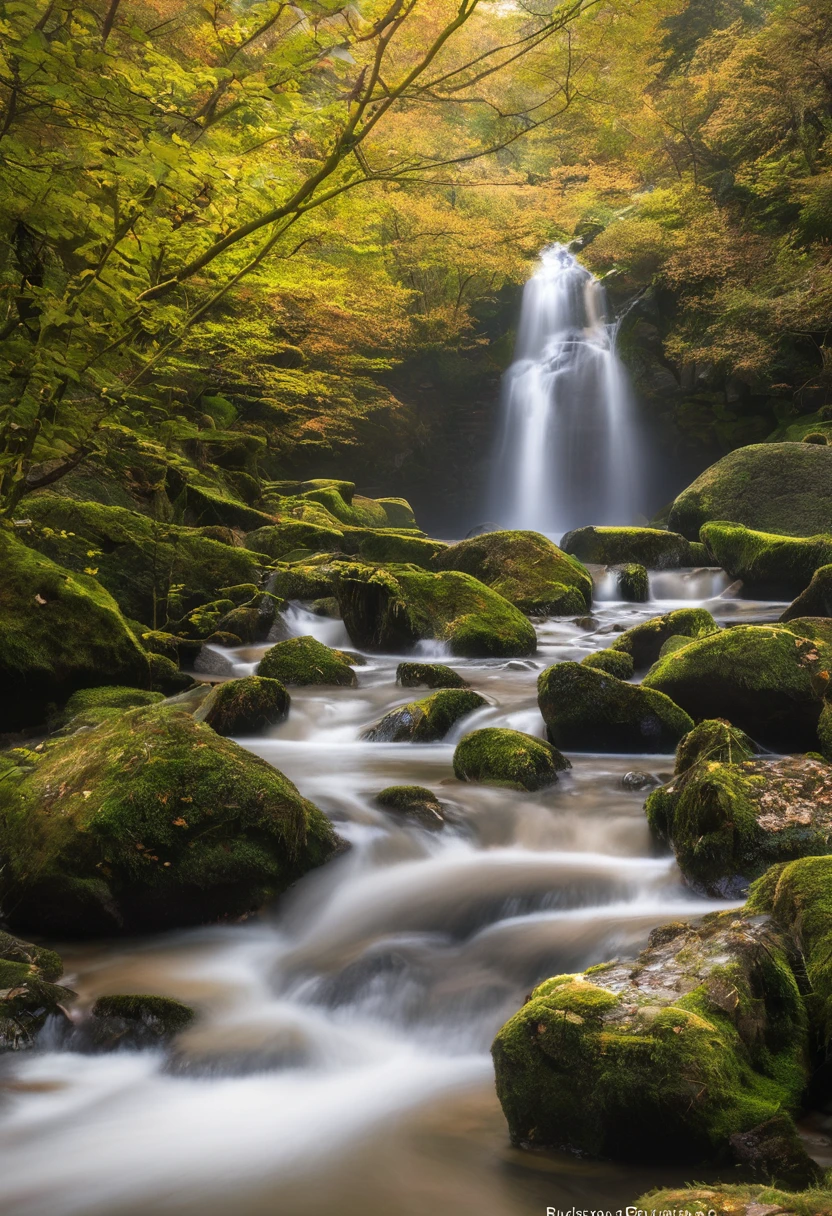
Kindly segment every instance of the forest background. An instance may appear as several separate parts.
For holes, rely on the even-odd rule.
[[[406,494],[429,529],[477,523],[495,428],[500,376],[510,359],[520,288],[547,242],[576,240],[623,318],[620,339],[667,474],[667,498],[719,454],[741,444],[832,429],[832,0],[570,0],[554,8],[541,0],[364,0],[351,4],[230,0],[8,0],[0,15],[0,511],[25,517],[25,495],[44,486],[153,513],[185,499],[189,477],[216,500],[253,508],[269,479],[349,477],[369,494]]]

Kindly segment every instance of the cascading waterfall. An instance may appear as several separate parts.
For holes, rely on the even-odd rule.
[[[590,524],[633,524],[642,505],[642,486],[636,418],[628,378],[615,350],[618,322],[607,322],[605,292],[600,283],[564,245],[554,245],[543,252],[539,267],[524,289],[515,358],[504,379],[503,424],[496,464],[490,515],[503,527],[531,528],[557,537],[569,528]]]

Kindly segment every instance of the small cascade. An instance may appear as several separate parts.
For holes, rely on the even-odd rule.
[[[615,351],[617,322],[608,322],[604,288],[564,245],[554,245],[543,252],[539,267],[525,287],[514,362],[504,377],[503,419],[492,493],[491,514],[503,527],[530,528],[558,537],[572,527],[593,524],[632,524],[643,504],[640,446],[628,377]]]

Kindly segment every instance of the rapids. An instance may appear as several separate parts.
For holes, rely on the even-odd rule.
[[[672,857],[656,852],[641,811],[645,793],[623,788],[623,774],[636,769],[663,780],[673,766],[670,756],[572,755],[573,769],[549,790],[530,795],[458,783],[452,773],[453,738],[434,746],[359,743],[360,729],[387,710],[420,694],[395,686],[396,656],[368,655],[355,689],[294,689],[290,717],[265,737],[239,740],[283,771],[330,815],[353,848],[304,880],[275,908],[243,925],[208,927],[149,939],[65,945],[66,979],[87,1006],[98,994],[155,991],[196,1004],[202,1016],[168,1054],[152,1051],[86,1055],[73,1049],[72,1039],[47,1026],[37,1050],[4,1059],[0,1082],[0,1211],[6,1216],[267,1216],[317,1216],[330,1211],[349,1216],[541,1216],[547,1206],[626,1205],[652,1185],[678,1180],[672,1169],[634,1169],[559,1155],[540,1156],[511,1149],[494,1091],[488,1045],[536,980],[638,950],[655,924],[719,907],[686,891]],[[677,573],[653,583],[665,598],[641,606],[600,601],[591,625],[553,618],[538,624],[539,650],[533,661],[450,661],[490,703],[457,727],[457,736],[478,725],[505,724],[543,735],[535,694],[536,674],[554,660],[578,658],[607,644],[618,628],[722,588],[716,575]],[[447,825],[440,833],[407,825],[374,806],[372,794],[392,783],[428,784],[446,805]],[[735,600],[727,591],[706,603],[721,621],[774,619],[783,606]],[[346,643],[342,626],[292,606],[284,621],[290,633],[314,632],[330,644]],[[262,648],[216,654],[220,677],[251,672]]]

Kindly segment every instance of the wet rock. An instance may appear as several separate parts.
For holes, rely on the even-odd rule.
[[[287,686],[297,686],[317,684],[356,687],[357,681],[351,658],[341,651],[329,648],[309,635],[279,642],[268,650],[258,666],[258,675],[277,680]]]
[[[433,688],[467,688],[468,684],[461,675],[446,665],[440,664],[404,662],[398,665],[396,673],[397,682],[404,687],[414,687],[423,686]]]
[[[428,743],[440,741],[461,718],[487,704],[484,698],[469,689],[443,689],[424,699],[412,702],[391,711],[361,734],[363,740],[377,742],[399,742]]]
[[[668,518],[668,526],[695,542],[702,526],[711,521],[727,521],[751,528],[792,536],[809,536],[832,531],[832,448],[798,443],[781,442],[749,445],[732,451],[700,475],[673,503]]]
[[[629,684],[602,671],[571,662],[562,662],[541,672],[538,682],[538,701],[551,743],[566,750],[613,752],[669,752],[693,726],[692,718],[668,697],[638,685]]]
[[[569,532],[562,538],[561,545],[563,550],[585,562],[608,566],[630,563],[637,563],[651,570],[664,570],[699,564],[698,555],[687,539],[679,534],[654,528],[626,527],[584,527]]]
[[[310,610],[316,615],[333,619],[340,619],[340,611],[337,599],[333,596],[328,596],[313,600],[310,606]]]
[[[431,830],[441,830],[445,822],[441,803],[433,792],[425,787],[415,786],[390,786],[376,795],[376,802],[385,809],[402,815]]]
[[[640,603],[646,602],[650,599],[649,577],[645,566],[634,563],[629,563],[622,566],[612,568],[615,574],[617,591],[621,599],[629,602]]]
[[[217,622],[218,630],[237,635],[243,644],[253,644],[266,640],[275,621],[276,612],[282,601],[271,594],[258,592],[247,602],[229,611]]]
[[[98,998],[92,1007],[90,1020],[83,1030],[92,1047],[101,1050],[113,1050],[120,1047],[135,1048],[157,1047],[175,1036],[192,1024],[196,1016],[195,1011],[187,1004],[171,998],[149,995],[113,995]]]
[[[342,845],[328,820],[278,770],[193,718],[186,710],[161,704],[110,714],[91,729],[47,742],[36,758],[5,756],[0,784],[0,853],[5,858],[0,878],[0,902],[13,929],[78,937],[160,929],[243,916],[273,898],[308,870],[328,860]]]
[[[73,573],[31,549],[5,531],[0,531],[0,562],[3,572],[0,599],[0,682],[4,688],[0,704],[0,731],[18,730],[44,721],[51,703],[61,703],[79,688],[103,684],[150,688],[150,663],[113,598],[93,577]]]
[[[622,788],[629,791],[642,791],[653,788],[659,784],[658,780],[653,774],[636,770],[628,772],[624,775],[621,781]]]
[[[336,564],[336,592],[344,623],[354,644],[362,649],[399,652],[426,638],[446,642],[453,654],[466,657],[506,657],[530,655],[536,651],[536,635],[530,622],[520,611],[496,592],[465,573],[446,571],[433,574],[413,566],[397,565],[385,569],[351,563]]]
[[[194,715],[196,720],[204,722],[221,736],[242,736],[262,734],[272,726],[287,717],[291,700],[284,686],[277,680],[259,676],[251,676],[215,685]]]
[[[804,590],[795,598],[779,619],[783,622],[789,622],[797,619],[816,618],[832,618],[832,564],[826,564],[816,568]]]
[[[460,780],[532,791],[554,783],[558,780],[557,773],[571,767],[569,761],[552,745],[542,740],[518,731],[502,728],[485,728],[466,735],[457,746],[454,755],[454,773]]]
[[[636,670],[643,670],[656,662],[665,643],[673,636],[683,636],[694,640],[719,632],[719,627],[709,612],[700,608],[677,610],[651,619],[629,629],[625,629],[612,645],[612,649],[632,656]]]
[[[243,644],[242,638],[236,634],[223,631],[217,631],[210,634],[205,640],[206,645],[217,646],[228,649],[240,648]]]
[[[643,688],[664,692],[695,719],[726,718],[760,743],[780,751],[811,750],[817,747],[817,728],[822,704],[818,682],[822,672],[832,670],[832,644],[796,636],[787,625],[737,626],[706,637],[659,660],[644,677]]]
[[[600,620],[592,616],[582,616],[575,619],[572,623],[578,627],[589,632],[593,632],[600,626]]]
[[[698,923],[662,927],[635,961],[602,964],[577,975],[561,975],[540,983],[524,1006],[499,1032],[492,1048],[499,1096],[514,1143],[559,1147],[626,1160],[701,1162],[728,1158],[730,1135],[748,1131],[776,1115],[797,1109],[807,1078],[807,1026],[800,995],[782,941],[772,928],[732,911],[707,916]]]
[[[632,677],[634,669],[633,659],[629,654],[611,649],[606,649],[589,654],[581,661],[581,665],[589,668],[606,672],[621,680],[627,680]]]
[[[590,574],[577,559],[568,555],[539,533],[528,531],[494,531],[462,541],[447,548],[436,557],[433,564],[435,569],[460,571],[472,576],[493,589],[525,613],[563,615],[578,613],[589,608],[592,600],[592,580]]]
[[[778,1115],[746,1132],[738,1132],[730,1137],[730,1146],[738,1165],[750,1171],[753,1176],[797,1190],[806,1188],[822,1181],[823,1172],[819,1165],[810,1158],[795,1128],[793,1121],[784,1115]]]
[[[50,1016],[64,1016],[63,1006],[72,1001],[76,995],[68,989],[57,984],[63,973],[63,962],[55,952],[22,940],[0,930],[0,1053],[28,1048],[33,1045],[38,1032]]]
[[[832,535],[798,537],[768,533],[726,523],[711,523],[702,527],[702,538],[715,561],[733,578],[741,579],[745,591],[759,596],[782,599],[797,596],[808,588],[816,571],[832,561]],[[820,615],[811,610],[801,609],[793,615]]]

